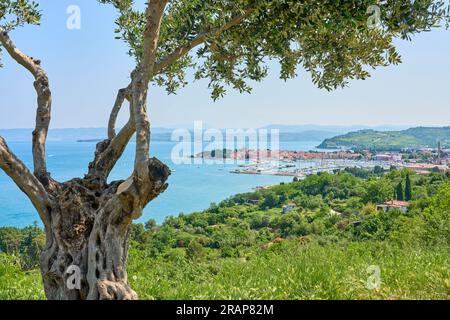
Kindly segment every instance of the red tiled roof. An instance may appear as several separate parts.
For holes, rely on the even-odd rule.
[[[394,207],[406,207],[410,205],[409,202],[396,200],[390,200],[392,201],[387,201],[383,204],[386,205]]]

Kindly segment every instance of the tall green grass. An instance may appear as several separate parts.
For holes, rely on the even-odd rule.
[[[40,272],[38,270],[24,271],[21,266],[20,261],[17,257],[1,253],[0,254],[0,300],[30,300],[45,299]]]
[[[322,246],[315,244],[304,246],[294,241],[286,241],[264,252],[260,252],[249,258],[231,258],[207,261],[189,261],[183,258],[176,261],[162,261],[147,259],[141,256],[131,255],[129,270],[131,284],[143,299],[450,299],[450,255],[447,249],[435,248],[431,250],[403,248],[387,243],[351,243],[347,245],[332,245]],[[370,275],[366,269],[372,265],[379,266],[381,273],[381,281],[379,289],[367,289],[367,282]]]
[[[173,255],[168,258],[148,258],[143,250],[131,249],[128,268],[129,280],[141,299],[450,299],[450,254],[447,248],[405,248],[388,242],[365,242],[322,246],[317,244],[302,245],[296,240],[287,240],[268,249],[258,249],[248,253],[246,258],[226,258],[191,260],[182,255]],[[45,299],[40,276],[38,270],[22,271],[16,257],[0,254],[0,299]],[[372,265],[379,266],[381,273],[381,281],[379,289],[367,289],[367,282],[369,275],[367,268]]]

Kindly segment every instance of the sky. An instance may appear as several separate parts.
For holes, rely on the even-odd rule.
[[[299,68],[297,78],[286,82],[279,79],[278,66],[274,63],[270,63],[270,75],[264,82],[254,84],[252,94],[242,94],[229,90],[226,97],[216,102],[211,100],[206,81],[195,81],[174,95],[169,95],[161,88],[151,87],[148,108],[151,124],[158,127],[169,127],[192,126],[194,121],[202,121],[210,126],[224,128],[250,127],[255,128],[271,124],[297,125],[302,124],[343,125],[364,125],[439,126],[450,125],[450,93],[449,85],[450,63],[450,30],[437,29],[414,37],[412,42],[396,41],[398,49],[403,57],[403,64],[376,70],[368,80],[351,82],[349,87],[331,92],[318,89],[312,84],[309,74]],[[40,59],[49,76],[53,97],[52,128],[106,127],[110,111],[118,89],[129,84],[129,73],[134,65],[134,60],[126,54],[127,46],[114,38],[116,12],[111,6],[103,5],[93,0],[66,0],[50,1],[38,0],[43,16],[41,26],[29,26],[13,31],[10,36],[23,52]],[[34,126],[36,100],[32,76],[3,53],[4,68],[0,70],[0,128],[29,128]],[[67,8],[71,5],[77,5],[81,10],[81,29],[67,29]],[[120,116],[119,125],[124,123],[128,116],[126,107]]]

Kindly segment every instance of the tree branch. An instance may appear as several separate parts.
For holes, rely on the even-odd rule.
[[[105,180],[122,154],[133,134],[137,132],[137,139],[135,169],[140,167],[141,176],[145,177],[148,170],[147,164],[149,155],[150,129],[146,108],[147,84],[150,78],[158,73],[197,46],[205,42],[208,37],[217,35],[239,24],[253,12],[255,8],[249,8],[220,27],[208,30],[201,33],[187,45],[178,47],[175,51],[158,62],[152,63],[156,56],[157,42],[159,34],[160,20],[167,1],[152,1],[147,8],[147,26],[144,38],[144,55],[140,64],[132,74],[132,82],[125,88],[119,90],[109,119],[108,130],[108,139],[98,144],[94,161],[90,163],[88,176],[95,177]],[[116,136],[115,127],[118,114],[126,99],[130,101],[131,118]],[[136,129],[136,119],[138,119],[138,128]],[[136,109],[133,105],[142,106]]]
[[[119,90],[117,96],[115,103],[111,112],[108,124],[108,139],[112,140],[116,135],[116,130],[115,128],[118,115],[123,104],[125,100],[131,101],[130,92],[131,84],[127,87]]]
[[[51,115],[51,105],[52,101],[48,78],[47,74],[40,65],[40,61],[28,56],[19,50],[11,40],[6,32],[0,29],[0,41],[6,50],[13,59],[29,71],[35,78],[34,86],[37,93],[37,106],[35,130],[33,132],[33,151],[34,173],[37,178],[46,185],[50,183],[48,176],[46,165],[45,152],[45,146]]]
[[[156,55],[158,44],[160,31],[164,10],[167,4],[168,0],[154,0],[148,2],[146,12],[147,17],[146,26],[143,39],[143,55],[138,67],[139,73],[135,73],[138,77],[134,78],[140,81],[142,76],[148,85],[149,82],[154,70]]]
[[[117,162],[123,153],[129,141],[135,132],[135,128],[133,116],[130,114],[130,118],[126,125],[111,139],[105,140],[97,144],[94,160],[89,165],[89,170],[86,178],[98,178],[104,183]]]
[[[40,182],[29,170],[26,166],[8,147],[4,139],[0,136],[0,168],[5,171],[5,172],[29,198],[38,212],[46,228],[50,226],[50,201],[47,193],[44,187]]]
[[[148,198],[148,195],[151,191],[151,183],[149,173],[150,130],[150,125],[147,112],[147,104],[148,84],[153,73],[155,63],[161,24],[165,7],[168,1],[166,0],[154,0],[148,2],[146,12],[147,16],[146,29],[144,33],[143,55],[139,65],[132,76],[132,112],[136,129],[136,148],[134,168],[134,180],[137,186],[139,197],[142,201],[134,210],[137,212],[141,211],[146,204],[143,200]]]
[[[180,58],[188,53],[193,49],[206,41],[208,37],[212,37],[217,35],[235,26],[240,24],[243,20],[252,14],[255,8],[248,8],[241,14],[235,17],[220,27],[214,28],[213,29],[204,31],[198,35],[186,45],[177,48],[170,54],[161,59],[155,64],[154,71],[154,75],[158,74],[171,64],[176,61]]]

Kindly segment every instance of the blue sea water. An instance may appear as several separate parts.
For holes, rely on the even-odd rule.
[[[291,181],[292,177],[257,175],[234,174],[229,171],[236,168],[237,164],[175,164],[171,159],[171,153],[176,142],[154,141],[151,147],[151,156],[155,156],[168,165],[173,171],[169,179],[169,188],[145,208],[143,215],[138,221],[142,223],[153,217],[160,224],[168,215],[177,215],[181,212],[188,213],[208,208],[211,203],[220,201],[234,194],[251,191],[255,186],[270,185]],[[86,172],[88,164],[92,159],[95,148],[95,142],[58,141],[48,141],[47,146],[47,164],[53,178],[59,181],[65,181],[75,177],[82,177]],[[0,170],[0,226],[10,226],[23,227],[31,224],[39,219],[38,215],[28,199],[18,188],[6,174]],[[131,143],[111,174],[110,180],[125,179],[132,173],[135,143]],[[23,160],[28,167],[32,169],[31,143],[17,141],[8,143],[10,147],[17,156]],[[307,151],[314,149],[321,141],[280,142],[280,149]]]

